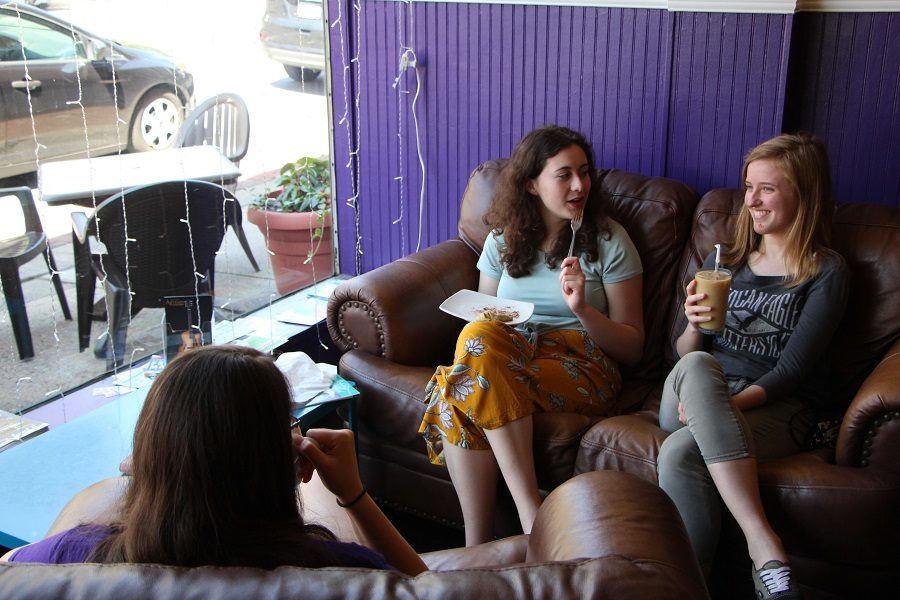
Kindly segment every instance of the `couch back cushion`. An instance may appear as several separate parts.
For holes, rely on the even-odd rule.
[[[625,227],[640,253],[644,270],[643,297],[646,336],[643,358],[637,366],[627,370],[628,376],[654,380],[663,375],[667,329],[673,309],[672,292],[676,277],[675,268],[689,233],[692,215],[699,198],[695,191],[681,182],[661,177],[650,177],[614,169],[599,172],[596,185],[600,185],[608,214]],[[490,160],[474,170],[463,196],[460,212],[459,237],[479,254],[489,230],[482,219],[490,203],[505,160]],[[622,406],[625,413],[635,406]]]
[[[342,568],[308,569],[296,567],[281,567],[271,571],[234,567],[207,567],[185,568],[156,565],[107,565],[89,564],[67,565],[0,564],[0,596],[7,600],[43,598],[65,598],[76,600],[134,599],[147,600],[186,598],[309,600],[344,598],[607,598],[643,598],[651,600],[675,597],[702,598],[702,585],[672,565],[617,555],[598,558],[539,564],[521,564],[500,567],[426,572],[413,579],[393,571]]]
[[[838,387],[834,400],[848,403],[862,382],[900,334],[900,209],[880,205],[860,203],[839,205],[834,215],[833,246],[847,261],[851,274],[851,286],[847,309],[830,347],[829,358],[834,367],[834,380]],[[719,189],[708,192],[701,200],[696,211],[690,239],[682,257],[678,279],[677,306],[684,305],[685,287],[716,243],[730,243],[735,221],[743,203],[743,191],[735,189]],[[678,310],[670,331],[670,350],[674,358],[674,341],[684,329],[686,322],[683,311]]]
[[[743,200],[743,191],[734,189],[716,189],[705,194],[696,207],[689,239],[682,252],[675,279],[676,289],[671,292],[675,298],[674,306],[675,310],[668,329],[667,362],[670,367],[674,364],[676,357],[674,342],[684,330],[687,323],[683,310],[686,294],[684,289],[716,243],[728,244],[732,237],[732,231]]]
[[[834,380],[839,384],[839,397],[849,400],[890,347],[900,336],[900,208],[871,204],[846,204],[838,206],[834,219],[833,238],[834,248],[845,257],[851,272],[851,285],[847,308],[832,345],[833,362],[836,371]]]
[[[603,191],[608,214],[627,230],[641,257],[643,268],[643,303],[645,334],[644,354],[636,367],[624,369],[627,377],[653,381],[665,375],[665,352],[668,326],[674,309],[671,290],[675,282],[678,259],[690,233],[691,217],[699,199],[697,193],[686,184],[664,177],[650,177],[613,169],[601,172],[599,180]],[[622,413],[641,408],[638,404],[633,406],[621,405]]]
[[[459,236],[476,254],[480,255],[486,238],[491,229],[484,222],[484,216],[491,204],[501,171],[506,162],[505,158],[485,161],[473,170],[463,194],[460,209],[460,214],[458,226]]]

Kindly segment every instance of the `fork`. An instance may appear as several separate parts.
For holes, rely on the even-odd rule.
[[[583,216],[583,212],[579,212],[571,219],[570,224],[572,231],[572,237],[567,255],[568,256],[572,256],[574,247],[575,239],[577,233],[581,227],[582,223]]]

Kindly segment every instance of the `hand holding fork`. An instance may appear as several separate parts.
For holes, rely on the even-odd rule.
[[[571,219],[570,224],[572,231],[572,237],[567,255],[567,257],[572,256],[573,254],[575,239],[577,233],[581,227],[583,218],[583,211],[578,213]]]

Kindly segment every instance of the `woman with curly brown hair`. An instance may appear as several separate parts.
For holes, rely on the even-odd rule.
[[[644,335],[642,316],[642,269],[638,253],[622,226],[604,215],[599,187],[592,184],[595,173],[592,149],[583,135],[561,126],[546,126],[530,132],[519,143],[502,171],[500,183],[485,221],[491,228],[478,263],[480,292],[506,299],[529,301],[536,306],[529,322],[513,327],[496,320],[468,323],[458,338],[453,366],[438,368],[426,390],[427,407],[420,431],[425,437],[432,462],[447,465],[464,513],[467,546],[492,539],[497,477],[502,474],[516,504],[523,532],[529,533],[540,501],[532,451],[533,416],[534,412],[567,412],[601,416],[614,412],[621,383],[618,363],[633,364],[641,358]],[[581,228],[569,226],[581,216]]]

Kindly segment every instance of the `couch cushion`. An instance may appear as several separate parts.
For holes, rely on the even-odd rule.
[[[396,446],[405,451],[410,450],[425,456],[425,444],[418,430],[425,409],[424,398],[425,387],[435,369],[427,367],[407,367],[361,351],[352,351],[343,355],[340,364],[340,373],[356,383],[362,397],[358,405],[361,434],[366,436],[366,443],[376,455],[390,451],[389,446]],[[552,489],[570,477],[581,436],[594,421],[588,417],[575,414],[537,414],[535,418],[534,450],[539,481],[544,489]],[[375,452],[374,446],[378,445],[382,439],[386,447]],[[405,467],[417,469],[416,465],[403,463]]]
[[[873,204],[850,204],[838,206],[834,219],[833,240],[835,249],[845,257],[851,272],[851,283],[847,309],[831,346],[835,375],[834,379],[840,386],[838,397],[849,401],[864,379],[884,356],[890,345],[900,338],[900,209]]]
[[[900,475],[884,470],[848,467],[834,465],[829,451],[821,449],[761,463],[759,467],[760,488],[768,517],[793,554],[812,556],[839,564],[887,568],[900,562],[900,548],[895,536],[900,530],[900,511],[888,507],[900,507]],[[861,540],[866,543],[852,543]]]
[[[242,568],[197,567],[192,569],[151,565],[28,565],[0,564],[0,594],[6,600],[45,598],[66,598],[70,600],[97,600],[110,599],[149,600],[175,598],[257,599],[302,600],[353,598],[522,598],[554,600],[561,598],[626,598],[659,599],[675,597],[694,598],[703,593],[699,583],[687,580],[687,574],[667,564],[617,555],[598,558],[537,565],[524,565],[439,572],[427,572],[412,578],[393,572],[343,568],[310,569],[283,567],[270,571]]]
[[[657,468],[657,459],[660,447],[666,436],[665,432],[659,428],[657,412],[641,411],[631,414],[612,417],[599,422],[592,427],[582,438],[574,468],[574,475],[597,470],[611,470],[629,473],[654,484],[658,483]]]
[[[689,234],[692,215],[699,198],[695,191],[685,184],[671,179],[645,176],[620,170],[613,169],[601,173],[599,181],[605,195],[608,213],[627,230],[640,255],[644,271],[643,280],[643,302],[645,337],[643,357],[637,366],[624,369],[626,379],[636,378],[653,381],[663,376],[667,368],[665,363],[668,325],[672,317],[672,287],[675,283],[679,253]],[[638,409],[640,405],[629,406],[623,403],[620,409],[623,413]]]
[[[534,449],[535,467],[539,483],[542,489],[551,490],[570,478],[581,438],[595,419],[582,415],[570,413],[539,413],[534,416]]]

